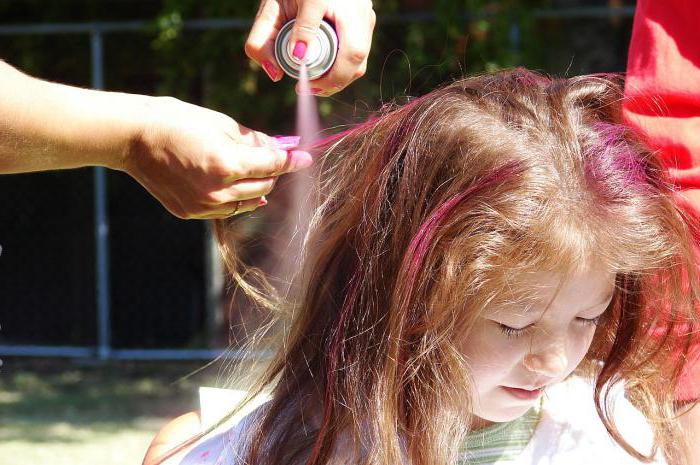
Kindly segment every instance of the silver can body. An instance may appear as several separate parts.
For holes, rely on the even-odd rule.
[[[338,44],[338,39],[334,29],[328,22],[322,21],[315,41],[308,44],[304,60],[307,66],[307,72],[310,80],[317,79],[327,72],[333,65],[337,56]],[[292,48],[294,44],[290,44],[290,38],[292,29],[296,20],[293,19],[285,24],[281,29],[276,38],[274,47],[276,60],[285,73],[291,77],[299,79],[302,62],[292,55]]]

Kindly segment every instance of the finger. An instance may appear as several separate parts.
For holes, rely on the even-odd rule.
[[[252,179],[246,179],[238,180],[226,188],[215,191],[209,194],[208,204],[213,205],[219,205],[226,204],[231,202],[240,201],[262,197],[270,193],[274,187],[277,177],[268,177],[270,178]]]
[[[296,20],[290,36],[290,43],[293,47],[292,51],[292,55],[299,60],[303,60],[308,44],[315,40],[322,20],[327,10],[327,5],[325,0],[306,0],[301,4],[297,13]]]
[[[224,162],[229,164],[222,168],[231,174],[223,180],[227,183],[231,183],[239,179],[262,178],[272,177],[306,168],[314,164],[310,153],[300,150],[292,150],[288,151],[267,147],[249,146],[237,143],[236,152],[224,158]]]
[[[244,213],[253,211],[263,206],[267,205],[267,199],[261,197],[238,202],[233,202],[223,205],[215,210],[199,215],[196,219],[221,219],[228,218],[235,215],[236,216]]]
[[[290,150],[298,147],[301,138],[297,136],[284,135],[270,136],[262,132],[253,130],[242,125],[227,116],[228,120],[225,130],[234,141],[253,146],[271,147],[283,150]]]
[[[236,142],[242,142],[248,145],[254,146],[269,147],[287,151],[295,149],[299,146],[301,138],[300,136],[283,135],[270,136],[262,132],[244,129],[238,136],[232,137]]]
[[[283,149],[282,147],[278,147],[274,140],[274,138],[262,132],[249,129],[241,125],[236,124],[236,126],[231,130],[232,138],[238,143],[242,143],[253,146],[273,147]]]
[[[258,63],[263,69],[271,80],[276,82],[282,79],[283,73],[276,60],[274,54],[274,45],[275,39],[285,19],[281,11],[278,1],[269,0],[262,3],[245,44],[244,49],[248,57]]]
[[[240,201],[236,206],[236,202],[233,202],[228,206],[231,207],[231,215],[236,215],[248,212],[253,211],[268,204],[268,202],[265,196],[255,198],[242,201]]]
[[[363,76],[366,71],[368,55],[371,48],[372,35],[375,23],[375,13],[370,9],[364,14],[337,14],[335,22],[335,28],[339,38],[339,44],[338,55],[334,64],[327,74],[310,83],[314,94],[326,96],[338,92],[355,80]],[[300,91],[297,86],[297,93]]]
[[[229,217],[240,214],[253,211],[260,207],[267,205],[267,200],[264,196],[255,198],[237,202],[232,202],[222,207],[221,211]]]
[[[270,141],[273,146],[279,149],[284,150],[291,150],[297,148],[299,145],[301,138],[300,136],[286,136],[281,135],[277,136],[273,136]]]

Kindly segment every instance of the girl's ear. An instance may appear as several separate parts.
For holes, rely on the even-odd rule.
[[[152,441],[145,455],[142,465],[152,465],[156,464],[158,459],[166,453],[197,434],[201,431],[201,420],[199,411],[193,411],[176,418],[167,423],[156,435]],[[167,465],[169,460],[165,460],[161,465]]]

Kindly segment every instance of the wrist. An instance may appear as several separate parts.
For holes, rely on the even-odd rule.
[[[142,166],[155,156],[161,149],[167,138],[164,134],[160,120],[164,111],[163,104],[171,97],[158,97],[139,95],[132,95],[133,99],[131,102],[132,106],[129,111],[133,116],[130,121],[126,143],[119,155],[113,162],[116,166],[110,166],[110,168],[123,171],[133,176],[139,172]]]
[[[97,121],[96,132],[104,135],[103,142],[96,146],[93,153],[95,158],[91,164],[102,166],[115,170],[126,171],[128,166],[128,159],[133,156],[135,152],[142,151],[144,146],[147,142],[148,127],[153,97],[142,95],[111,92],[100,92],[100,97],[104,100],[99,104],[107,111]]]

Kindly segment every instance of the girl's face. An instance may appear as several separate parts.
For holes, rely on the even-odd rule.
[[[479,316],[472,331],[462,344],[462,350],[471,368],[475,387],[473,411],[477,428],[495,422],[510,421],[522,415],[536,403],[547,386],[562,380],[571,374],[587,353],[595,333],[596,325],[612,300],[615,274],[594,269],[568,277],[563,283],[563,275],[556,273],[536,273],[521,282],[532,294],[527,304],[498,306],[489,309]]]

